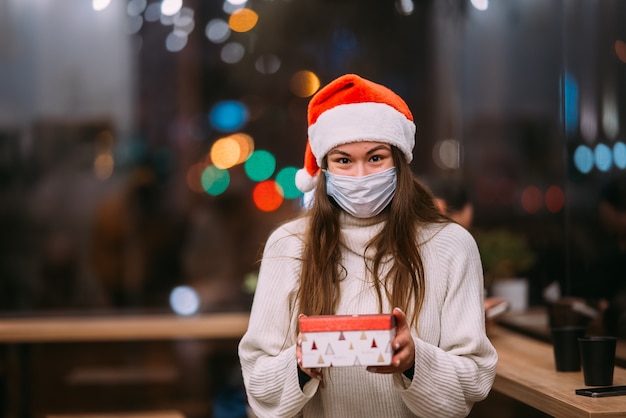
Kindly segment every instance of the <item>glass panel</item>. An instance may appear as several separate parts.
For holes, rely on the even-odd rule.
[[[8,314],[45,311],[74,312],[137,309],[182,313],[249,308],[261,245],[275,225],[299,213],[302,197],[293,186],[294,172],[301,166],[306,134],[306,103],[317,88],[341,73],[355,72],[390,86],[408,101],[419,127],[413,169],[436,190],[438,181],[462,182],[474,206],[473,231],[483,250],[487,285],[504,277],[523,276],[530,280],[530,305],[546,304],[546,290],[558,283],[560,295],[588,297],[592,308],[600,308],[599,298],[615,295],[613,273],[595,270],[623,239],[620,225],[602,222],[598,206],[604,186],[626,169],[623,129],[625,44],[624,7],[619,1],[417,2],[410,1],[382,2],[366,7],[355,1],[311,2],[264,1],[246,5],[225,2],[83,1],[6,0],[0,6],[0,170],[1,174],[0,311]],[[487,250],[493,241],[500,250],[513,249],[513,257]]]
[[[626,31],[623,24],[626,8],[622,2],[591,3],[582,1],[564,2],[564,39],[562,87],[563,124],[566,141],[568,230],[565,246],[568,256],[566,293],[587,299],[591,306],[598,310],[605,326],[601,331],[626,337],[626,329],[622,319],[624,311],[624,275],[626,271],[626,247],[624,239],[626,204],[626,177],[624,161],[624,138],[626,78],[624,50]]]

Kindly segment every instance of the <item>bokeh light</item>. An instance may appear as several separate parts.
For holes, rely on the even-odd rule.
[[[588,143],[592,143],[596,140],[598,133],[597,113],[595,108],[595,104],[588,101],[582,101],[580,108],[580,133],[583,139]]]
[[[460,165],[460,146],[459,141],[452,139],[447,139],[436,142],[433,148],[433,159],[436,165],[443,169],[457,169]]]
[[[176,29],[170,32],[166,38],[166,49],[171,52],[178,52],[182,50],[187,45],[188,37],[186,32]]]
[[[251,9],[247,8],[241,8],[234,11],[231,15],[228,22],[230,29],[236,32],[247,32],[254,28],[258,21],[258,14]]]
[[[545,195],[545,200],[546,208],[552,213],[556,213],[562,210],[564,206],[564,192],[560,187],[553,185],[548,188]]]
[[[240,9],[244,6],[247,1],[235,0],[225,0],[222,5],[222,9],[225,13],[229,15]]]
[[[201,180],[203,172],[208,165],[205,163],[196,163],[190,167],[187,171],[186,178],[186,182],[189,189],[197,193],[205,193],[205,189],[203,188]]]
[[[244,133],[237,133],[230,135],[230,138],[237,143],[239,147],[239,158],[235,164],[239,164],[242,163],[248,159],[254,150],[254,142],[253,138],[249,135]]]
[[[105,152],[100,154],[95,158],[94,165],[94,175],[100,180],[105,180],[111,177],[113,173],[115,165],[113,155],[109,152]]]
[[[406,15],[411,15],[414,11],[414,4],[413,0],[396,0],[396,8],[401,14]]]
[[[570,73],[566,73],[563,80],[564,108],[565,130],[568,135],[574,134],[578,126],[579,114],[579,90],[577,81]]]
[[[533,214],[539,211],[543,204],[541,191],[535,186],[528,186],[522,191],[521,202],[522,207],[528,214]]]
[[[253,152],[244,164],[244,168],[247,175],[251,180],[258,182],[269,179],[274,173],[276,166],[276,161],[274,156],[269,151],[263,150],[258,150]]]
[[[127,8],[127,12],[129,16],[138,16],[142,13],[143,13],[147,6],[147,0],[130,0],[128,3]]]
[[[141,29],[143,25],[144,21],[142,16],[130,16],[127,20],[126,29],[126,33],[130,35],[137,34]]]
[[[174,16],[173,22],[176,28],[181,31],[188,35],[192,32],[195,26],[194,13],[193,9],[187,7],[183,7],[178,14]]]
[[[613,149],[613,158],[615,166],[620,169],[626,169],[626,145],[622,142],[615,142]]]
[[[178,315],[191,315],[198,312],[200,305],[200,298],[196,290],[189,286],[179,286],[174,288],[170,294],[169,300],[171,309]]]
[[[240,129],[247,121],[248,112],[246,107],[240,101],[222,101],[213,106],[209,115],[209,120],[211,124],[215,129],[228,132]]]
[[[264,74],[274,74],[280,69],[281,63],[280,59],[276,55],[272,54],[264,54],[256,59],[255,64],[255,68],[259,73]]]
[[[474,8],[480,11],[484,11],[488,9],[488,0],[471,0],[471,3]]]
[[[229,37],[231,32],[227,22],[222,19],[217,18],[209,21],[205,28],[205,36],[212,42],[217,44],[225,42]]]
[[[279,185],[274,180],[266,180],[257,184],[253,190],[252,197],[253,201],[257,208],[265,212],[271,212],[277,210],[281,205],[284,199]]]
[[[209,165],[203,171],[201,177],[201,183],[204,190],[208,195],[216,196],[224,192],[228,187],[230,183],[230,175],[228,171],[219,168],[213,165]]]
[[[211,148],[210,155],[211,160],[215,166],[221,169],[226,169],[232,167],[239,159],[240,149],[237,142],[228,137],[224,137],[216,141]]]
[[[109,6],[110,2],[110,0],[93,0],[92,2],[92,6],[95,11],[101,11],[105,9]]]
[[[602,127],[607,137],[612,140],[616,138],[619,132],[619,112],[615,92],[616,88],[614,85],[605,87],[605,91],[603,97],[602,110]]]
[[[173,16],[178,13],[181,9],[183,4],[183,0],[162,0],[161,7],[161,13],[166,16]]]
[[[174,21],[175,15],[168,15],[161,13],[159,19],[160,23],[164,26],[172,26],[174,25]]]
[[[309,97],[315,93],[320,87],[320,81],[318,77],[311,71],[304,70],[294,73],[290,80],[290,89],[294,95],[304,98]]]
[[[611,168],[612,164],[612,151],[607,145],[603,144],[598,144],[594,151],[594,159],[596,167],[601,171],[606,172]]]
[[[585,145],[580,145],[575,149],[573,159],[575,167],[582,173],[585,174],[589,173],[592,169],[594,165],[594,157],[593,153],[589,147]]]
[[[238,62],[242,59],[245,54],[245,49],[243,45],[237,42],[230,42],[225,44],[222,49],[220,53],[220,58],[226,63],[230,64],[234,64]]]
[[[302,207],[308,209],[313,205],[314,200],[315,190],[314,190],[303,193],[302,197],[300,201]]]
[[[251,272],[247,274],[246,275],[242,284],[242,288],[244,292],[251,295],[255,293],[258,281],[258,273],[256,272]]]
[[[144,17],[146,21],[151,22],[155,22],[160,20],[161,14],[161,4],[157,2],[152,2],[147,5],[144,13]]]
[[[626,42],[625,42],[621,40],[616,40],[614,45],[616,56],[617,54],[618,59],[624,63],[626,63]]]
[[[295,178],[298,168],[290,166],[289,167],[285,167],[280,170],[279,171],[276,176],[276,183],[281,187],[283,196],[286,199],[294,199],[300,196],[303,193],[295,186]]]
[[[230,137],[225,137],[217,140],[212,146],[210,152],[210,159],[215,166],[221,169],[227,169],[237,164],[240,160],[241,149],[239,143],[234,139]]]

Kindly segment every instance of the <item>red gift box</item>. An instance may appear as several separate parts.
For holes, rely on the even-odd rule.
[[[389,365],[393,356],[393,350],[391,344],[395,336],[396,326],[395,317],[390,314],[373,314],[369,315],[326,315],[301,317],[299,321],[302,343],[302,366],[306,368],[334,367],[339,366],[380,366]]]

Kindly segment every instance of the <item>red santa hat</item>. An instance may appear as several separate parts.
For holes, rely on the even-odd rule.
[[[371,141],[387,143],[395,146],[403,152],[408,163],[412,160],[415,137],[415,126],[412,114],[404,100],[388,88],[353,74],[347,74],[336,79],[318,91],[308,104],[308,140],[305,152],[304,167],[297,172],[295,181],[297,188],[303,192],[311,191],[315,186],[321,163],[326,154],[335,147],[342,144],[361,141]]]

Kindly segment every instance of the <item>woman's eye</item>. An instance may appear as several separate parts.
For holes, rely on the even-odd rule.
[[[338,163],[343,164],[347,164],[351,161],[347,158],[339,158],[337,161]]]

